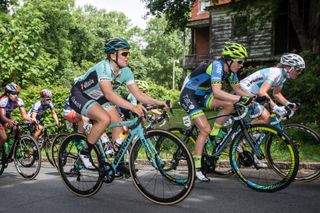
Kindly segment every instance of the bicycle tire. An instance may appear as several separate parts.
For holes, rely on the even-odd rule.
[[[232,143],[230,149],[230,162],[233,170],[240,180],[250,188],[262,192],[273,192],[281,190],[287,187],[294,179],[298,170],[299,160],[298,153],[294,145],[289,136],[282,131],[272,126],[260,124],[262,125],[251,125],[248,128],[248,132],[251,136],[250,137],[258,143],[260,148],[259,149],[263,154],[265,158],[261,160],[258,160],[252,149],[249,145],[247,137],[243,132],[239,132],[235,137],[235,139]]]
[[[294,181],[303,182],[310,182],[320,177],[320,162],[319,158],[320,148],[320,137],[318,133],[310,128],[304,125],[300,124],[286,124],[282,126],[284,130],[289,136],[293,141],[295,145],[298,150],[299,156],[299,169]]]
[[[4,164],[5,158],[6,157],[2,155],[4,155],[4,151],[3,149],[0,153],[0,177],[2,175],[5,168],[5,162]]]
[[[83,164],[79,156],[80,147],[80,143],[83,145],[87,140],[85,135],[75,133],[66,137],[62,143],[59,152],[58,169],[63,182],[69,191],[77,195],[77,196],[86,197],[92,196],[98,192],[101,187],[103,183],[100,177],[100,173],[98,169],[86,169]],[[95,145],[90,154],[91,158],[95,166],[99,167],[100,155]]]
[[[209,150],[206,150],[204,147],[202,158],[202,168],[202,172],[206,174],[211,172],[212,171],[216,174],[222,176],[229,176],[233,175],[233,172],[230,165],[229,160],[229,144],[228,148],[225,148],[221,153],[219,158],[213,157],[212,154],[213,150],[212,150],[208,153]],[[185,130],[182,128],[172,128],[168,130],[173,133],[181,139],[183,143],[185,143],[191,153],[194,153],[194,148],[196,141],[196,136],[192,135],[185,136]],[[210,167],[211,167],[214,166],[214,168],[209,168],[210,172],[205,168]],[[206,160],[203,160],[203,158],[210,158]]]
[[[57,136],[55,135],[49,135],[46,141],[45,142],[44,146],[46,157],[48,161],[51,165],[55,167],[52,157],[51,148],[51,146],[55,137]]]
[[[145,132],[145,138],[152,144],[151,148],[154,152],[147,158],[148,149],[138,138],[134,143],[130,152],[130,162],[129,167],[131,176],[133,179],[134,184],[138,190],[144,197],[153,202],[162,205],[174,205],[184,200],[192,190],[195,178],[195,171],[193,159],[190,153],[186,147],[177,136],[167,131],[158,129],[153,129]],[[181,156],[185,157],[185,161],[180,161],[174,168],[170,165],[175,159],[174,154],[177,149],[176,146],[180,146]],[[155,147],[157,143],[159,149],[156,155]],[[168,164],[170,169],[165,169]],[[153,181],[149,180],[154,177]]]
[[[62,142],[64,139],[68,134],[66,133],[61,133],[57,135],[56,134],[55,138],[54,138],[50,148],[51,150],[51,156],[53,164],[55,168],[58,168],[58,155],[59,149],[62,143]]]
[[[14,162],[16,169],[21,176],[27,179],[34,179],[38,174],[40,170],[41,166],[41,154],[40,149],[38,145],[38,143],[32,136],[28,135],[21,135],[18,140],[14,143],[13,152],[13,156]]]

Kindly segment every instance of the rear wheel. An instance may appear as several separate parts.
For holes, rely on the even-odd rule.
[[[162,130],[150,130],[145,135],[147,142],[146,144],[138,139],[134,144],[130,153],[130,171],[134,184],[142,195],[153,202],[162,205],[172,205],[180,202],[185,199],[190,192],[194,184],[195,172],[192,156],[186,147],[176,136],[169,132]],[[177,156],[179,156],[179,160],[177,162]]]
[[[28,135],[22,135],[19,139],[14,145],[13,153],[14,163],[17,170],[20,175],[25,178],[30,179],[34,179],[38,174],[40,170],[41,166],[41,156],[40,149],[37,142],[32,136]]]
[[[86,146],[87,140],[85,135],[79,134],[72,134],[68,136],[63,141],[59,150],[58,161],[58,169],[64,183],[69,191],[79,196],[88,197],[93,195],[97,193],[101,187],[103,183],[100,177],[99,166],[99,162],[100,155],[95,145],[90,154],[91,161],[96,168],[91,169],[87,169],[80,158],[79,153],[82,148]]]

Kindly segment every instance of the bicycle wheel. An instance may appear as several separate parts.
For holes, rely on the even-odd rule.
[[[2,155],[4,155],[4,150],[3,150],[1,151],[0,152],[0,176],[1,176],[5,168],[5,161],[4,163],[5,159],[3,158],[6,158]]]
[[[38,174],[40,170],[41,166],[41,156],[40,149],[37,142],[32,136],[28,135],[22,135],[19,139],[14,145],[13,154],[14,163],[17,170],[19,174],[23,177],[27,179],[34,179]]]
[[[56,136],[57,135],[49,135],[46,141],[45,142],[44,146],[45,150],[46,157],[49,163],[53,166],[55,166],[52,158],[51,148],[53,141]]]
[[[320,176],[320,159],[319,155],[320,151],[320,137],[315,131],[308,127],[300,124],[285,124],[283,126],[284,130],[290,137],[294,143],[298,151],[299,155],[299,169],[297,174],[294,180],[301,182],[309,182],[316,179]]]
[[[201,165],[202,163],[202,172],[205,174],[214,172],[215,173],[222,176],[230,176],[233,174],[229,161],[229,149],[230,145],[226,145],[228,146],[220,152],[219,158],[214,157],[213,155],[214,151],[214,146],[209,149],[204,148]],[[186,132],[188,130],[181,128],[172,128],[168,130],[173,133],[180,138],[182,142],[186,145],[191,153],[194,153],[194,149],[196,141],[196,136],[190,134]]]
[[[58,163],[58,155],[59,149],[63,141],[66,137],[69,134],[64,133],[60,133],[62,134],[59,134],[54,138],[50,148],[51,150],[51,156],[54,167],[56,167],[57,169]]]
[[[130,171],[134,184],[140,193],[149,200],[160,205],[172,205],[180,202],[185,199],[190,192],[194,184],[195,174],[194,162],[190,153],[184,144],[180,141],[178,137],[167,131],[158,129],[159,130],[151,130],[146,132],[145,136],[147,143],[145,144],[139,138],[134,144],[130,152]],[[178,162],[176,155],[180,156]],[[180,153],[176,153],[178,149]]]
[[[79,152],[86,144],[86,136],[79,134],[71,134],[64,139],[59,150],[58,161],[58,169],[61,177],[68,190],[75,194],[79,196],[88,197],[93,195],[98,192],[101,187],[103,183],[100,177],[98,169],[86,169],[79,156]],[[93,164],[97,167],[99,167],[99,156],[97,148],[96,149],[95,145],[90,154]]]
[[[246,184],[249,187],[257,191],[268,192],[272,192],[281,190],[288,186],[293,181],[298,169],[299,162],[297,150],[291,140],[283,131],[279,130],[274,127],[266,125],[252,125],[248,130],[249,135],[255,142],[257,150],[264,156],[263,159],[258,159],[256,153],[250,145],[247,138],[243,132],[238,133],[231,145],[230,150],[230,162],[234,172],[235,172],[242,182]]]

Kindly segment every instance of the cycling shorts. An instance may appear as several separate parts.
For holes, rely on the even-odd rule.
[[[214,98],[214,97],[211,92],[205,96],[200,96],[195,94],[194,90],[188,89],[189,88],[185,88],[181,91],[180,100],[180,104],[182,108],[186,111],[191,119],[193,119],[203,115],[205,115],[202,109],[205,108],[212,109],[212,102]]]
[[[71,90],[71,94],[69,98],[69,102],[72,109],[76,111],[78,113],[87,117],[89,109],[94,105],[97,104],[101,105],[104,109],[107,109],[111,107],[114,107],[114,105],[108,101],[105,97],[102,97],[97,100],[95,100],[90,97],[81,91],[81,89],[76,85],[73,86]]]

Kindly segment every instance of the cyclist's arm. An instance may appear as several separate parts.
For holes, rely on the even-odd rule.
[[[281,90],[282,92],[282,87],[280,86],[276,87],[275,87],[273,91],[273,95],[274,97],[280,104],[284,105],[289,101],[282,95]]]
[[[248,96],[252,97],[254,95],[244,90],[240,87],[240,84],[231,84],[231,86],[236,93],[241,96]]]
[[[141,91],[135,83],[133,84],[128,85],[128,88],[130,91],[134,96],[137,100],[145,104],[157,105],[159,106],[164,105],[164,103],[149,96]]]
[[[54,109],[52,109],[51,112],[52,118],[53,116],[54,122],[58,125],[59,124],[59,120],[57,115]]]
[[[212,84],[212,90],[214,97],[218,98],[219,99],[224,100],[231,101],[235,103],[239,101],[240,97],[241,96],[231,94],[222,90],[222,84]]]
[[[101,80],[99,83],[101,89],[106,99],[108,100],[112,103],[120,107],[131,110],[136,106],[132,104],[124,99],[119,95],[115,92],[113,90],[112,86],[111,81],[105,80]]]
[[[3,120],[3,123],[9,123],[9,124],[13,123],[13,119],[12,121],[11,119],[6,117],[6,109],[0,109],[0,118],[2,122]]]
[[[36,121],[36,119],[34,119],[27,114],[25,108],[24,107],[20,107],[20,109],[19,107],[20,113],[23,119],[27,121]]]
[[[269,98],[270,102],[270,105],[272,109],[275,105],[276,107],[276,104],[271,98],[268,93],[272,86],[271,85],[269,82],[265,81],[260,88],[259,93],[258,91],[258,96],[265,96]]]

